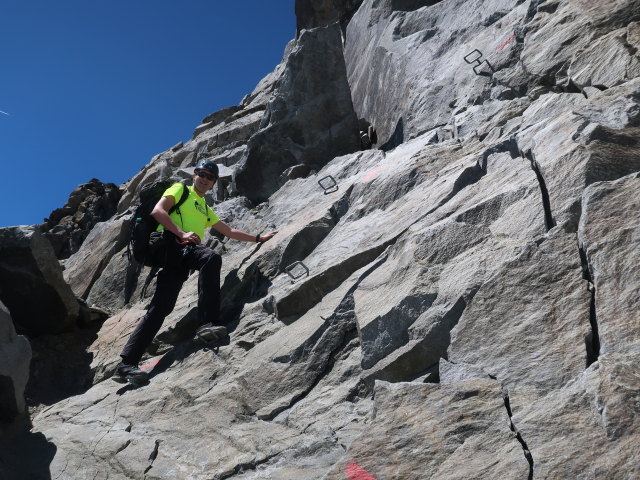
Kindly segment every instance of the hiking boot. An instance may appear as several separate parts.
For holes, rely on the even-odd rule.
[[[149,377],[147,373],[139,369],[136,365],[132,365],[122,362],[117,366],[112,378],[113,380],[119,383],[125,383],[129,382],[135,384],[142,384],[147,382]]]
[[[227,331],[226,327],[222,326],[215,326],[211,323],[208,323],[201,326],[196,332],[196,336],[200,339],[207,342],[212,342],[217,340],[227,335]]]

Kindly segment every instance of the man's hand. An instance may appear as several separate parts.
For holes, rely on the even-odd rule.
[[[259,240],[260,243],[263,243],[269,240],[279,232],[277,231],[272,231],[272,232],[265,234],[260,235]]]
[[[200,243],[201,241],[200,237],[195,233],[193,232],[181,232],[179,236],[178,235],[179,243],[185,244],[188,243]]]

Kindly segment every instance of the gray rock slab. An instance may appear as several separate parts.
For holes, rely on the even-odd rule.
[[[239,375],[240,380],[251,391],[255,390],[255,396],[251,396],[250,404],[260,418],[272,418],[309,392],[325,370],[333,352],[339,350],[349,332],[355,331],[355,322],[353,317],[351,291],[353,287],[366,272],[366,267],[357,271],[320,302],[292,324],[280,329],[250,350],[243,360]]]
[[[627,42],[628,28],[624,28],[615,30],[595,40],[583,51],[576,55],[569,66],[567,74],[577,87],[596,85],[600,87],[610,88],[640,76],[640,60],[631,53]]]
[[[348,478],[457,479],[461,478],[494,479],[526,478],[529,472],[529,465],[518,442],[509,427],[509,420],[499,384],[491,380],[477,380],[442,386],[411,383],[395,383],[377,382],[375,390],[375,414],[366,432],[352,443],[343,459],[334,466],[324,478],[328,480]]]
[[[640,395],[640,380],[637,370],[638,355],[637,350],[631,354],[611,354],[603,355],[583,373],[572,380],[563,388],[552,392],[533,404],[514,414],[513,421],[530,451],[534,462],[533,478],[547,479],[558,478],[575,478],[596,479],[600,478],[631,479],[640,476],[640,467],[638,463],[637,446],[640,430]]]
[[[121,351],[137,323],[144,315],[145,311],[139,307],[129,309],[113,316],[106,320],[102,325],[98,334],[98,338],[91,344],[87,350],[92,356],[90,368],[93,373],[93,384],[111,377],[116,366],[121,360],[119,354]]]
[[[50,243],[39,231],[37,227],[20,226],[0,229],[0,300],[6,305],[19,332],[34,335],[64,331],[73,328],[79,316],[79,305],[71,289],[64,279],[62,269]]]
[[[133,265],[129,265],[129,258],[125,248],[112,256],[98,277],[92,285],[86,300],[88,305],[97,307],[103,309],[111,315],[114,315],[122,310],[127,304],[124,292],[128,289],[133,289],[129,303],[133,304],[141,300],[141,292],[144,286],[145,281],[149,272],[149,268],[143,268],[135,281],[133,281],[135,268]],[[154,284],[148,288],[152,293]],[[127,275],[131,275],[129,280],[130,285],[127,280]]]
[[[559,227],[537,243],[532,242],[516,257],[504,263],[479,289],[453,330],[447,358],[452,362],[475,365],[498,379],[508,390],[521,388],[533,398],[562,386],[586,368],[590,345],[585,344],[591,333],[590,316],[590,294],[587,289],[587,283],[582,276],[582,268],[575,235],[566,233]]]
[[[473,365],[453,363],[443,359],[440,359],[439,366],[439,381],[440,385],[445,385],[468,381],[471,380],[485,380],[489,378],[489,375],[480,368]]]
[[[491,77],[489,68],[485,63],[480,70],[485,74],[477,76],[463,58],[476,49],[480,51],[479,63],[489,60],[495,70],[512,69],[519,59],[514,55],[516,42],[512,42],[500,48],[526,16],[528,1],[518,5],[505,1],[406,2],[408,6],[393,0],[376,1],[365,0],[348,25],[346,35],[345,56],[355,109],[360,118],[365,118],[376,127],[381,144],[391,148],[428,130],[445,125],[450,121],[454,108],[464,108],[483,103],[491,94]]]
[[[620,0],[607,4],[593,4],[586,8],[575,2],[551,3],[545,6],[540,5],[528,25],[521,57],[526,71],[535,76],[554,75],[558,84],[568,81],[568,77],[575,78],[582,84],[590,84],[591,80],[606,82],[610,87],[625,80],[626,66],[634,61],[629,50],[621,52],[618,45],[609,44],[622,32],[615,32],[633,21],[638,5],[635,0]],[[568,70],[561,68],[565,63],[573,67]],[[603,56],[605,43],[608,54]]]
[[[586,99],[580,94],[546,94],[535,101],[523,114],[521,130],[516,136],[518,148],[523,151],[531,149],[548,193],[550,212],[557,224],[568,222],[576,229],[580,214],[580,203],[584,187],[596,181],[614,180],[640,169],[640,157],[637,144],[634,139],[637,135],[636,119],[638,115],[637,96],[640,91],[640,79],[636,79],[618,87],[610,89],[591,99]]]
[[[582,205],[583,214],[580,222],[579,239],[595,290],[592,316],[599,334],[599,353],[625,353],[638,350],[640,346],[640,274],[638,270],[638,256],[640,237],[640,221],[637,214],[640,206],[638,193],[640,186],[640,174],[633,174],[615,181],[595,183],[585,189]]]
[[[224,388],[218,394],[193,397],[188,390],[177,386],[161,386],[165,393],[140,389],[118,394],[116,384],[107,381],[94,387],[81,397],[71,399],[42,412],[35,421],[39,430],[58,447],[50,466],[51,475],[68,478],[81,478],[94,477],[106,470],[115,472],[116,478],[160,478],[164,479],[184,477],[199,479],[228,476],[264,461],[293,446],[299,437],[294,436],[294,431],[282,425],[253,419],[246,415],[233,390]],[[189,424],[198,417],[197,428],[190,428],[184,436],[176,430],[176,425]]]
[[[69,284],[76,295],[86,299],[89,294],[94,283],[100,276],[114,254],[123,248],[128,241],[129,223],[130,218],[127,214],[118,216],[111,220],[97,224],[91,231],[80,249],[65,262],[64,278]]]

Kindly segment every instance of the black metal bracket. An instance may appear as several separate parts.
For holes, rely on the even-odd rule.
[[[482,75],[487,76],[487,73],[479,70],[485,62],[490,69],[492,74],[495,73],[495,70],[488,60],[482,60],[483,55],[481,51],[477,49],[475,49],[463,58],[467,64],[475,64],[473,70],[476,75]]]
[[[301,278],[305,276],[309,276],[310,272],[308,268],[304,263],[300,261],[296,261],[290,265],[285,268],[285,272],[291,277],[292,281],[292,283]],[[294,275],[293,270],[298,265],[303,266],[301,267],[305,270],[303,272],[298,275]]]
[[[331,175],[327,175],[319,180],[318,182],[321,187],[324,191],[325,196],[326,194],[332,193],[338,190],[338,186],[336,181]],[[330,180],[330,182],[327,186],[327,182],[324,183],[322,182],[326,180]]]

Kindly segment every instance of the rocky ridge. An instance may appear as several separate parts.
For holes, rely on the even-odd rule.
[[[76,331],[84,364],[78,368],[87,384],[82,393],[68,398],[31,397],[38,413],[2,445],[0,468],[24,478],[279,479],[638,478],[639,420],[640,299],[638,194],[640,187],[640,2],[631,0],[609,2],[474,0],[365,0],[361,2],[295,2],[300,35],[286,47],[283,62],[240,103],[204,118],[192,139],[158,155],[123,187],[116,215],[94,226],[79,250],[65,261],[64,278],[75,295],[111,314],[104,323]],[[275,239],[261,246],[207,237],[204,241],[223,255],[222,313],[231,334],[223,343],[206,347],[191,340],[197,301],[197,274],[190,277],[144,362],[152,382],[137,389],[108,381],[126,339],[142,315],[154,285],[127,284],[126,236],[132,203],[141,186],[160,178],[186,179],[197,159],[212,156],[229,169],[209,199],[224,220],[251,233],[278,228]],[[380,147],[362,149],[358,120],[376,126]],[[1,383],[23,388],[25,372],[0,373]],[[0,352],[17,337],[8,328]],[[317,49],[333,52],[320,61]]]

